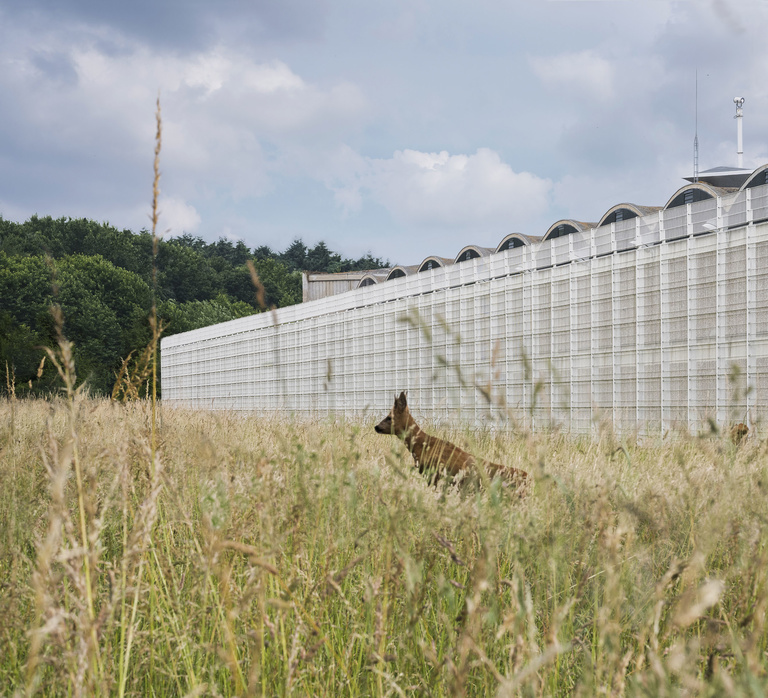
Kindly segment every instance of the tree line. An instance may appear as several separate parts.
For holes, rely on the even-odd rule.
[[[56,329],[49,309],[57,303],[63,310],[65,336],[74,343],[78,380],[86,381],[90,390],[103,395],[110,392],[123,359],[146,346],[152,338],[148,319],[153,299],[153,240],[146,229],[137,233],[90,220],[33,216],[22,224],[0,218],[0,371],[4,373],[0,394],[14,389],[16,394],[48,392],[56,386],[55,370],[45,363],[38,377],[44,347],[55,341]],[[346,259],[321,242],[310,248],[297,238],[281,253],[263,245],[251,250],[244,242],[224,239],[209,243],[197,236],[187,234],[158,242],[154,287],[158,318],[164,323],[166,336],[262,311],[247,264],[251,260],[264,287],[264,307],[282,307],[301,302],[301,271],[337,272],[381,268],[387,263],[368,254],[358,259]]]

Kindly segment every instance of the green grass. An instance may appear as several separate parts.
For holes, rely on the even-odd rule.
[[[411,457],[395,439],[375,434],[370,424],[324,421],[312,424],[285,419],[164,409],[158,414],[156,467],[152,466],[151,405],[139,401],[126,405],[76,396],[70,400],[0,402],[0,686],[3,694],[222,695],[763,695],[766,691],[767,447],[753,439],[738,448],[717,435],[643,444],[619,440],[607,431],[598,440],[539,434],[451,434],[476,454],[526,469],[534,475],[536,485],[522,501],[495,487],[481,493],[429,487],[412,468]]]

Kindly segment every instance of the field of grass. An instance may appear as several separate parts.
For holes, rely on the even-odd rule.
[[[30,695],[450,695],[764,695],[768,690],[765,617],[768,600],[768,455],[765,444],[750,439],[738,448],[721,435],[639,444],[605,433],[591,440],[548,434],[455,433],[446,435],[479,455],[527,469],[536,484],[522,501],[494,485],[481,492],[429,487],[413,468],[411,456],[395,438],[375,434],[371,425],[327,421],[311,424],[285,419],[160,409],[153,448],[151,405],[145,402],[118,403],[75,396],[68,400],[0,401],[0,693]]]

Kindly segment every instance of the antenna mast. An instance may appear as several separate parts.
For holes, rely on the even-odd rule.
[[[736,114],[734,117],[737,121],[737,166],[742,169],[743,166],[743,137],[742,126],[743,112],[742,108],[745,101],[744,97],[735,97],[733,100],[736,105]]]
[[[694,150],[694,182],[698,182],[698,130],[698,72],[696,69],[695,80],[695,127]]]

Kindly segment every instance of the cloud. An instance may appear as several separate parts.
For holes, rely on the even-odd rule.
[[[515,224],[521,225],[541,215],[547,208],[551,182],[526,172],[518,173],[502,161],[498,153],[488,148],[481,148],[471,155],[452,155],[445,151],[434,153],[411,150],[396,151],[390,159],[365,158],[353,181],[335,189],[336,202],[345,208],[345,214],[354,213],[370,200],[386,208],[395,220],[404,225],[436,228],[503,231]]]
[[[158,226],[158,233],[176,236],[185,233],[195,233],[200,225],[201,217],[195,207],[180,198],[174,197],[161,196],[158,202],[159,219]]]
[[[714,12],[720,21],[724,23],[733,34],[741,34],[745,32],[745,27],[740,18],[736,14],[733,7],[724,0],[712,0],[712,5]]]
[[[198,229],[208,203],[231,205],[242,199],[258,198],[271,190],[273,177],[295,172],[296,165],[311,159],[309,151],[354,132],[367,107],[364,95],[352,82],[327,80],[322,86],[304,78],[279,59],[260,60],[224,46],[187,54],[169,53],[135,43],[108,29],[81,28],[73,38],[54,31],[14,29],[0,23],[0,89],[6,97],[0,105],[0,161],[14,162],[14,172],[0,171],[0,184],[17,211],[89,215],[109,202],[122,215],[139,209],[150,187],[155,125],[153,115],[159,88],[163,117],[162,188],[168,199],[174,232]],[[118,219],[108,216],[115,224],[139,228],[146,226],[146,215]],[[22,168],[34,173],[35,188],[22,179]],[[195,208],[185,208],[179,203],[195,201]]]
[[[237,125],[261,136],[274,137],[311,127],[319,123],[332,127],[335,120],[362,109],[366,100],[354,85],[342,81],[324,88],[306,82],[284,63],[275,59],[263,62],[254,61],[247,56],[221,47],[183,57],[168,55],[137,46],[129,56],[112,56],[93,45],[85,48],[71,48],[71,55],[79,77],[79,96],[88,100],[103,100],[108,94],[113,114],[135,111],[137,98],[148,99],[159,89],[168,110],[175,110],[191,121],[201,116],[219,120],[221,124]]]
[[[199,88],[203,90],[203,99],[211,99],[218,93],[231,90],[240,95],[251,93],[269,95],[281,92],[307,91],[310,87],[284,63],[275,59],[261,63],[246,59],[242,56],[218,47],[203,53],[195,54],[187,58],[176,61],[169,73],[172,89]]]
[[[131,4],[84,0],[0,2],[0,189],[4,214],[22,218],[32,213],[96,217],[134,230],[146,226],[151,191],[155,101],[159,88],[163,108],[162,193],[171,202],[161,225],[211,238],[230,231],[253,245],[265,242],[281,249],[295,237],[368,248],[386,257],[418,240],[426,253],[474,242],[490,245],[511,229],[538,234],[560,217],[594,218],[619,201],[662,204],[691,169],[694,125],[694,74],[699,73],[700,169],[734,162],[735,144],[732,97],[746,97],[744,127],[745,162],[765,162],[768,127],[760,115],[768,111],[767,3],[708,0],[704,2],[560,2],[553,16],[553,3],[423,3],[357,4],[344,0],[223,0],[219,3],[138,0]]]
[[[342,211],[343,218],[348,218],[351,214],[359,212],[362,208],[363,204],[363,198],[359,186],[348,186],[333,188],[334,196],[334,202]]]
[[[69,28],[79,25],[111,29],[118,28],[123,35],[142,42],[175,50],[200,50],[220,40],[222,36],[240,36],[251,41],[258,40],[263,43],[281,40],[312,39],[322,34],[328,9],[326,0],[260,0],[256,2],[243,2],[239,0],[219,0],[215,3],[193,2],[186,0],[134,0],[130,3],[106,2],[99,0],[58,0],[52,3],[47,0],[25,0],[20,3],[5,3],[2,9],[15,24],[33,22],[41,27],[49,23]]]
[[[601,100],[608,100],[615,94],[614,75],[615,69],[613,64],[593,50],[585,50],[573,53],[564,53],[551,56],[529,56],[529,63],[536,76],[547,85],[559,89],[564,89],[574,94],[585,93]]]

